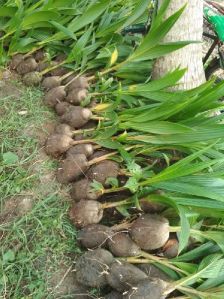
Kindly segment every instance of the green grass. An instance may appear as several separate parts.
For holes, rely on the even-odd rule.
[[[9,217],[3,213],[3,219],[0,218],[0,298],[55,298],[49,290],[48,279],[62,264],[70,266],[73,258],[79,251],[76,245],[76,232],[67,218],[68,203],[56,183],[52,182],[51,186],[40,182],[43,174],[50,173],[55,167],[55,163],[49,159],[45,159],[39,163],[34,172],[33,167],[39,158],[38,153],[40,149],[37,138],[28,132],[31,126],[35,131],[42,126],[45,121],[54,118],[54,114],[44,106],[41,99],[42,93],[37,89],[23,89],[19,97],[13,98],[8,96],[0,99],[1,109],[0,137],[1,141],[0,170],[0,184],[1,212],[6,204],[13,198],[29,194],[34,202],[32,209],[25,215],[21,216]],[[26,111],[22,116],[20,111]],[[20,88],[18,83],[14,83]]]

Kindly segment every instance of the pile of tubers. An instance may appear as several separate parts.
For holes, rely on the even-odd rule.
[[[105,210],[110,209],[116,214],[120,202],[106,202],[103,194],[92,187],[94,181],[105,187],[109,187],[108,178],[116,178],[119,182],[120,170],[120,165],[111,158],[113,154],[109,151],[99,150],[91,140],[87,139],[81,134],[76,134],[77,130],[89,124],[93,115],[90,108],[84,108],[80,106],[88,95],[89,81],[85,76],[78,76],[61,65],[60,59],[50,62],[46,60],[46,56],[43,50],[39,50],[30,56],[18,54],[13,57],[10,63],[10,68],[22,76],[22,81],[28,86],[34,86],[41,85],[45,92],[44,103],[54,109],[59,118],[60,122],[55,128],[55,132],[47,138],[45,148],[47,155],[60,160],[56,174],[57,181],[62,184],[71,184],[70,195],[73,203],[68,215],[78,231],[78,243],[87,250],[84,254],[77,258],[75,270],[77,280],[81,285],[91,288],[104,288],[108,293],[102,298],[109,299],[123,298],[140,299],[163,299],[167,297],[163,294],[170,279],[163,271],[146,259],[147,253],[158,255],[169,258],[177,257],[178,251],[178,241],[175,234],[171,236],[170,232],[169,221],[157,213],[164,211],[165,206],[140,200],[141,210],[137,210],[136,217],[130,222],[125,222],[120,225],[107,226],[110,220],[105,221]],[[132,257],[135,261],[139,257],[144,257],[144,263],[131,264]]]

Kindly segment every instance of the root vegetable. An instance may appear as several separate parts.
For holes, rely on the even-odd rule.
[[[174,239],[170,239],[164,246],[162,249],[163,253],[163,255],[167,258],[173,258],[177,257],[178,254],[179,244],[178,240]]]
[[[60,86],[61,82],[60,77],[58,76],[53,76],[49,77],[44,78],[44,81],[43,79],[41,86],[42,84],[42,86],[45,90],[49,90],[56,87]]]
[[[136,256],[140,254],[141,252],[141,250],[139,246],[134,242],[132,240],[128,235],[128,234],[121,232],[117,232],[119,233],[115,233],[108,241],[108,243],[109,249],[114,256],[123,257]]]
[[[143,214],[143,215],[133,222],[130,231],[131,238],[144,250],[153,250],[161,248],[166,243],[169,238],[169,223],[167,219],[158,215],[150,214]]]
[[[80,241],[81,245],[85,247],[86,248],[93,249],[99,247],[105,247],[109,238],[110,238],[112,233],[111,228],[100,224],[91,224],[81,229],[78,233],[77,239]]]
[[[88,122],[92,115],[92,113],[89,109],[80,107],[76,106],[78,107],[72,107],[70,111],[67,112],[61,116],[61,120],[69,125],[74,128],[80,128],[85,124]]]
[[[65,75],[68,71],[69,70],[63,67],[64,66],[60,66],[56,68],[49,73],[53,76],[61,76]]]
[[[47,61],[43,62],[45,61],[41,62],[39,62],[37,67],[37,71],[40,72],[44,71],[46,69],[51,66],[51,62]]]
[[[88,170],[87,175],[91,180],[95,180],[103,184],[103,185],[107,185],[106,182],[106,180],[110,177],[117,177],[119,173],[119,167],[118,163],[110,160],[105,160],[96,165],[93,166]]]
[[[140,281],[136,284],[132,286],[134,287],[128,291],[123,297],[125,299],[162,299],[166,298],[163,296],[163,288],[161,283],[159,282],[161,281],[153,281],[149,279],[145,279]]]
[[[45,95],[44,100],[45,104],[49,106],[50,107],[55,107],[57,103],[63,101],[66,95],[66,94],[65,90],[63,86],[58,86],[48,91]]]
[[[38,49],[34,55],[35,60],[38,62],[42,61],[46,58],[46,54],[43,49],[40,49],[39,51]]]
[[[52,156],[56,158],[58,157],[69,149],[72,145],[74,141],[73,139],[66,135],[57,134],[53,134],[49,136],[47,140],[45,149],[47,154]]]
[[[73,204],[69,214],[72,221],[77,228],[81,228],[86,226],[90,224],[96,224],[100,222],[103,216],[103,211],[102,206],[99,202],[92,200],[82,200],[77,203]]]
[[[81,102],[87,97],[88,93],[86,89],[74,89],[70,91],[67,96],[65,100],[70,103],[71,103],[75,105],[80,105]]]
[[[112,255],[109,251],[102,249],[95,249],[97,250],[90,251],[85,253],[80,257],[77,259],[75,268],[77,281],[82,284],[89,287],[103,287],[107,285],[106,275],[109,270],[111,264],[113,263],[114,259]]]
[[[71,106],[69,103],[65,102],[60,102],[58,103],[57,103],[55,107],[56,113],[60,116],[61,116],[68,111],[70,111],[68,110],[72,107]]]
[[[89,87],[88,79],[86,77],[82,76],[81,76],[77,78],[73,78],[75,79],[69,82],[71,82],[70,84],[66,83],[68,84],[67,88],[68,92],[74,89],[78,89],[76,88],[83,89],[88,89]]]
[[[120,262],[116,261],[111,265],[109,274],[108,274],[106,278],[108,283],[111,287],[119,292],[122,292],[127,291],[135,284],[136,284],[142,280],[147,278],[147,275],[142,271],[136,267],[131,264],[123,262]]]
[[[124,296],[120,293],[116,291],[113,291],[104,296],[104,299],[122,299],[123,297]]]
[[[64,184],[72,182],[78,178],[82,175],[83,175],[86,170],[88,166],[88,162],[85,155],[81,154],[77,154],[69,157],[64,160],[65,161],[60,162],[56,175],[58,182]]]
[[[20,75],[24,75],[30,72],[32,72],[36,70],[38,65],[34,58],[27,58],[27,59],[19,63],[19,64],[16,69],[17,71]]]
[[[92,189],[91,184],[92,182],[85,178],[81,180],[74,183],[72,189],[70,190],[70,194],[73,200],[77,201],[77,202],[81,200],[81,199],[94,200],[99,199],[97,198],[101,195],[100,194]]]
[[[72,129],[69,125],[65,124],[60,124],[56,126],[55,131],[56,134],[66,135],[70,137],[74,136],[73,135]]]
[[[42,79],[42,77],[40,73],[38,72],[30,72],[26,74],[23,77],[23,83],[24,81],[25,85],[30,86],[38,86],[40,83]]]
[[[146,199],[142,198],[143,199],[140,199],[139,203],[142,210],[146,213],[159,213],[163,211],[166,207],[165,205],[158,203],[155,202],[151,202]]]
[[[10,66],[10,69],[15,70],[18,66],[20,63],[24,61],[24,56],[21,54],[17,54],[13,56],[9,66]]]
[[[90,144],[78,144],[80,145],[76,145],[72,147],[67,151],[67,155],[65,156],[70,157],[71,157],[78,154],[84,154],[87,158],[91,156],[92,155],[94,150],[93,151],[93,146]]]

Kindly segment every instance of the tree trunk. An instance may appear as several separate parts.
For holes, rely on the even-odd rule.
[[[167,73],[179,67],[182,68],[188,68],[184,76],[180,81],[178,86],[174,89],[185,90],[194,88],[205,82],[205,77],[202,59],[202,43],[191,44],[183,48],[158,59],[156,61],[153,68],[152,77],[156,79],[163,77]],[[163,41],[164,42],[186,41],[187,40],[202,42],[203,30],[203,0],[172,0],[167,10],[165,18],[167,18],[178,10],[187,2],[187,6],[184,12],[171,30],[166,36]],[[163,0],[158,0],[159,7],[163,1]]]

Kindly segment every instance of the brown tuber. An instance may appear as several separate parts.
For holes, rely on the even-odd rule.
[[[167,219],[158,215],[150,214],[144,214],[141,216],[133,222],[130,231],[131,238],[144,250],[153,250],[161,248],[166,243],[169,238],[169,223]]]
[[[20,75],[24,75],[28,73],[32,72],[36,70],[38,65],[34,58],[27,58],[27,59],[19,63],[19,64],[16,69],[17,71]]]
[[[21,54],[17,54],[13,56],[9,66],[10,66],[10,69],[15,70],[18,66],[20,63],[24,61],[24,56]]]
[[[109,275],[107,275],[107,280],[109,284],[111,287],[119,292],[123,292],[129,290],[133,285],[138,283],[140,281],[147,278],[147,275],[142,271],[135,266],[131,264],[124,262],[120,262],[116,261],[111,265]]]
[[[88,162],[85,155],[83,154],[78,154],[71,156],[67,157],[64,161],[60,162],[59,167],[56,174],[56,177],[59,183],[66,184],[72,182],[78,178],[79,176],[83,175],[85,171],[86,171],[88,166]]]
[[[65,100],[70,103],[76,105],[80,105],[81,102],[87,97],[88,93],[86,89],[74,89],[70,91],[69,92]]]
[[[40,49],[39,51],[38,49],[34,55],[35,60],[38,62],[42,61],[46,58],[46,54],[43,49]]]
[[[46,142],[46,144],[45,149],[47,154],[52,156],[56,158],[58,157],[65,152],[73,145],[74,141],[73,139],[66,135],[57,134],[53,134],[49,136]]]
[[[56,104],[55,109],[56,113],[60,116],[61,116],[65,113],[70,110],[71,106],[69,103],[65,102],[60,102]]]
[[[98,199],[100,196],[100,194],[98,192],[94,191],[91,185],[92,182],[86,178],[84,178],[74,183],[70,191],[70,194],[73,200],[77,201],[77,202],[81,200],[81,199],[94,200]]]
[[[177,239],[170,239],[164,246],[162,249],[163,255],[167,258],[173,258],[177,257],[178,253],[179,245],[179,243]]]
[[[65,124],[60,124],[56,126],[55,129],[55,133],[69,136],[70,137],[74,136],[73,135],[72,129],[69,125]]]
[[[123,232],[117,232],[108,240],[108,244],[110,252],[115,256],[122,257],[127,257],[136,256],[140,255],[141,251],[140,247],[129,237],[129,235]]]
[[[74,89],[88,89],[89,87],[88,79],[85,77],[82,76],[77,78],[72,81],[69,81],[72,83],[66,83],[68,84],[67,88],[68,92]]]
[[[24,75],[22,81],[23,79],[24,84],[28,86],[38,86],[40,83],[42,79],[42,75],[38,72],[30,72]]]
[[[77,107],[73,106],[75,107],[71,107],[71,109],[61,116],[61,120],[69,125],[74,128],[80,128],[87,123],[92,116],[92,112],[89,109],[76,106]]]
[[[105,160],[93,166],[88,170],[87,175],[91,180],[95,180],[99,182],[104,185],[107,185],[106,182],[107,179],[111,177],[117,177],[119,173],[119,165],[117,162],[109,160]]]
[[[110,266],[114,260],[113,256],[112,255],[109,251],[102,249],[95,249],[97,250],[89,251],[85,253],[77,259],[75,268],[76,272],[76,277],[77,281],[83,285],[90,287],[97,287],[97,288],[106,286],[107,284],[106,276],[108,271],[109,271]]]
[[[76,145],[70,148],[67,152],[66,157],[71,157],[77,154],[84,154],[87,158],[91,156],[93,153],[93,146],[90,144],[79,144],[77,145]]]
[[[50,76],[52,77],[47,77],[43,79],[41,86],[42,84],[42,86],[45,90],[49,90],[56,87],[60,86],[61,82],[61,80],[59,76]]]
[[[59,86],[50,90],[45,94],[44,99],[45,104],[50,107],[55,107],[57,103],[63,101],[66,95],[66,94],[65,90],[63,86]]]
[[[145,279],[138,282],[138,283],[133,285],[133,288],[128,291],[123,297],[125,299],[162,299],[166,298],[163,295],[163,284],[158,280],[153,281],[149,279]]]
[[[103,216],[103,211],[102,206],[99,202],[92,200],[82,200],[72,205],[71,209],[69,214],[72,221],[77,228],[81,228],[86,226],[90,224],[96,224],[100,222]]]
[[[81,229],[78,233],[77,239],[78,239],[82,246],[84,246],[86,248],[93,249],[99,247],[105,247],[109,238],[110,238],[112,233],[111,228],[104,225],[98,224],[91,224]]]

